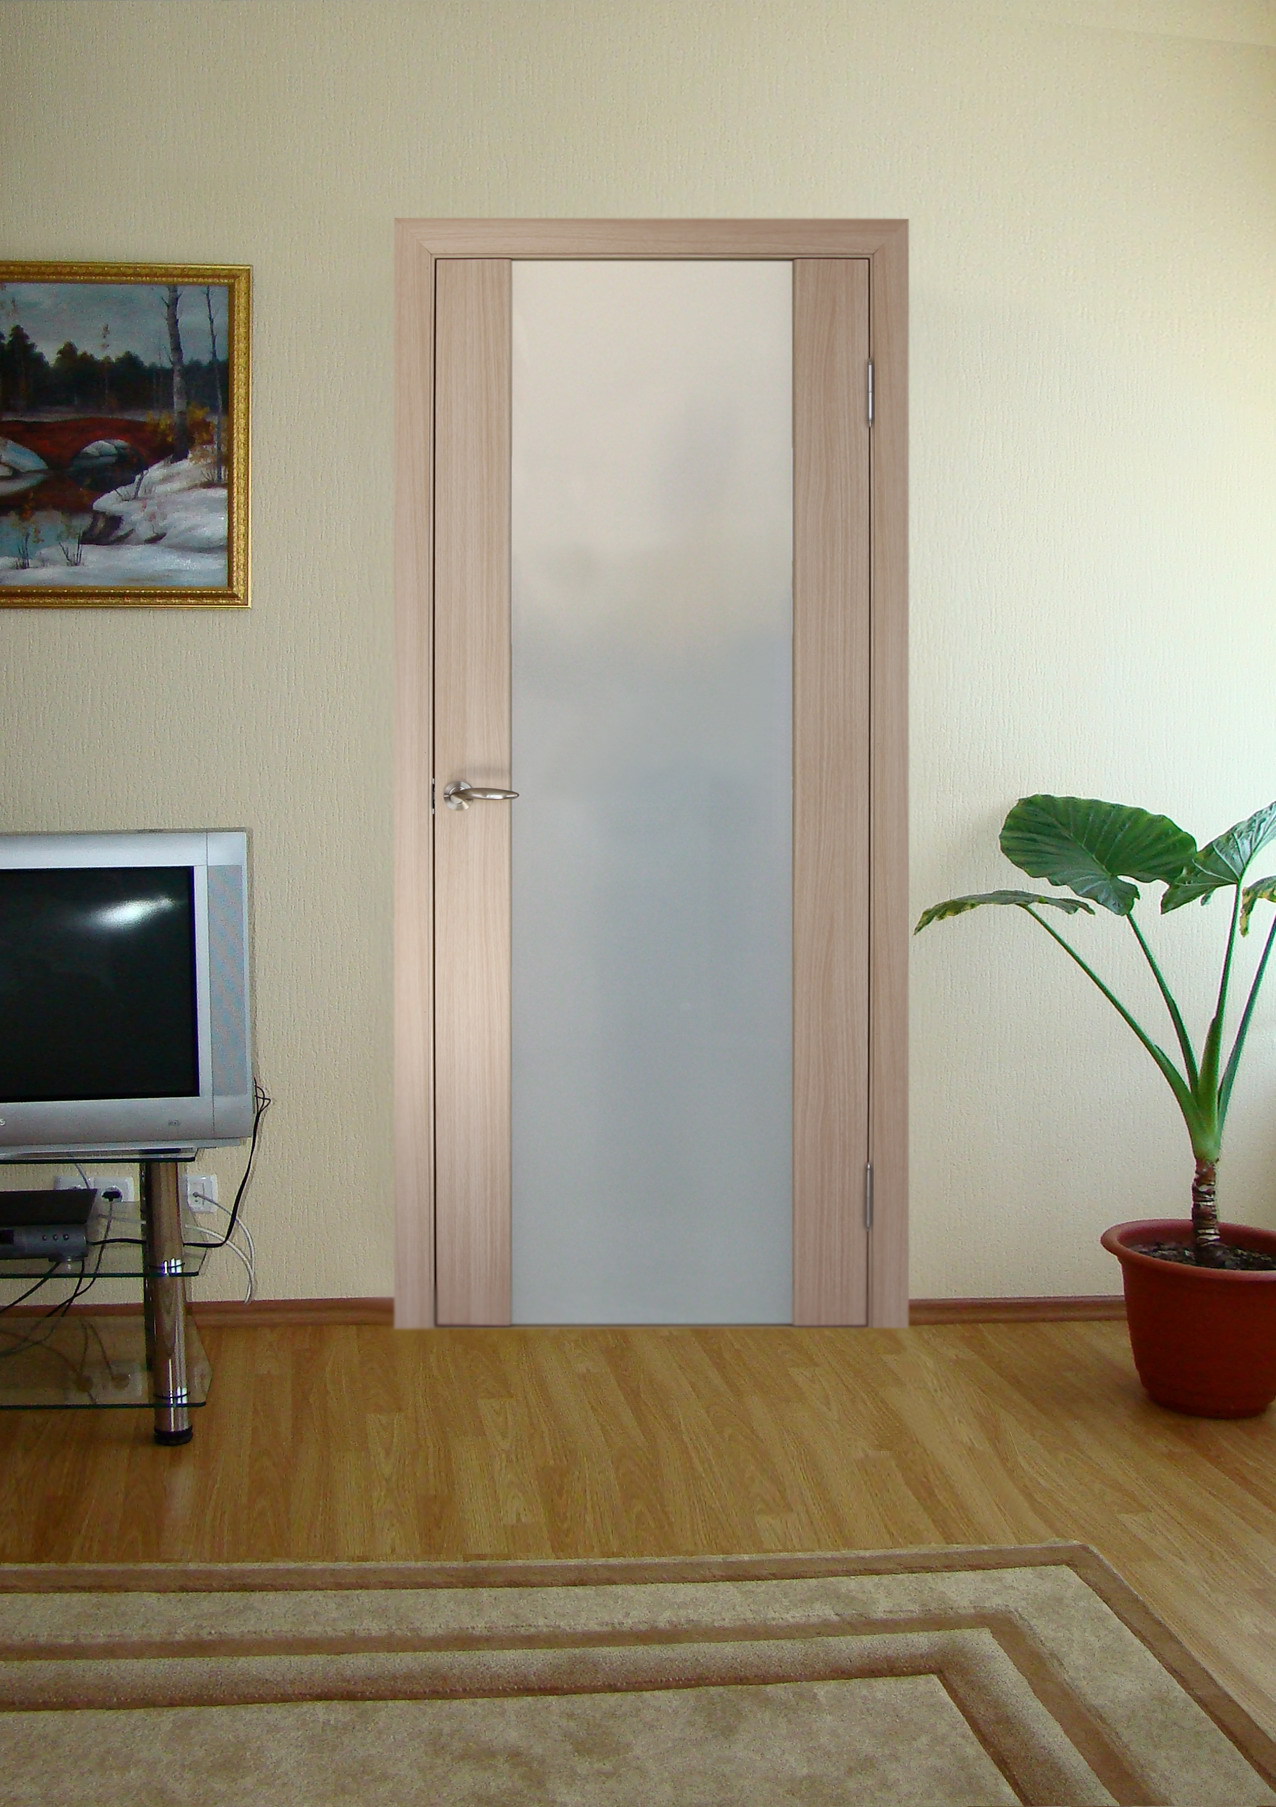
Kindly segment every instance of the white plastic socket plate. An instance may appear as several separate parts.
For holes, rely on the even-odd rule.
[[[216,1174],[187,1174],[184,1178],[187,1202],[191,1211],[197,1214],[211,1214],[219,1203],[218,1180]]]
[[[55,1177],[54,1189],[72,1189],[82,1187],[85,1183],[100,1194],[111,1192],[116,1195],[116,1202],[131,1203],[136,1201],[136,1186],[133,1176],[106,1175],[87,1173],[83,1179],[78,1174],[70,1175],[61,1174]]]

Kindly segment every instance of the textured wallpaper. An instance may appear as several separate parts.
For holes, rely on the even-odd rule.
[[[387,1295],[393,1287],[390,1092],[392,225],[395,216],[907,216],[912,236],[913,849],[915,905],[1006,881],[995,832],[1014,798],[1041,789],[1112,797],[1168,812],[1204,840],[1276,794],[1272,491],[1276,465],[1276,57],[1251,6],[1180,3],[1160,36],[1147,6],[1121,8],[1122,31],[1096,28],[1097,8],[955,0],[323,0],[4,0],[1,240],[9,257],[244,262],[254,266],[253,605],[250,614],[0,611],[5,829],[246,825],[254,836],[258,1062],[275,1097],[252,1199],[261,1296]],[[1162,1082],[1123,1028],[1028,920],[991,913],[934,928],[913,946],[913,1295],[1114,1292],[1118,1277],[1096,1238],[1109,1221],[1186,1208],[1186,1141]],[[1276,1226],[1276,991],[1254,1032],[1221,1176],[1224,1214]],[[1222,917],[1194,910],[1168,920],[1163,941],[1174,973],[1195,973]],[[1126,971],[1116,922],[1091,925],[1096,956]],[[239,1292],[230,1264],[201,1283],[206,1296]],[[217,1159],[225,1198],[241,1157]]]

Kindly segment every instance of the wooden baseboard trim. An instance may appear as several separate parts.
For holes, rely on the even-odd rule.
[[[394,1302],[390,1297],[353,1297],[349,1298],[313,1298],[242,1301],[192,1301],[191,1311],[201,1327],[239,1327],[268,1328],[286,1326],[357,1325],[393,1326]],[[1124,1320],[1125,1306],[1122,1295],[1097,1295],[914,1300],[910,1302],[909,1327],[936,1324]],[[140,1314],[141,1304],[96,1305],[87,1302],[73,1309],[98,1316]],[[47,1306],[22,1306],[14,1309],[14,1316],[44,1315]]]
[[[393,1325],[393,1298],[353,1297],[349,1298],[314,1298],[242,1301],[190,1301],[190,1311],[200,1327],[242,1327],[265,1328],[295,1325]],[[90,1299],[69,1309],[70,1316],[141,1316],[142,1302],[95,1304]],[[48,1315],[48,1306],[31,1305],[12,1308],[4,1314],[22,1318]]]
[[[1105,1321],[1125,1319],[1125,1307],[1122,1295],[1097,1295],[913,1300],[910,1305],[910,1325],[992,1322]],[[259,1326],[341,1324],[393,1325],[393,1299],[366,1297],[362,1298],[258,1300],[248,1304],[237,1302],[195,1302],[193,1309],[200,1324],[212,1326]]]
[[[393,1325],[394,1303],[391,1297],[353,1297],[349,1298],[314,1298],[241,1301],[192,1301],[192,1313],[200,1327],[260,1327],[342,1325]]]
[[[909,1326],[955,1323],[1004,1322],[1105,1321],[1125,1319],[1125,1303],[1122,1295],[1095,1295],[915,1300],[910,1301]]]

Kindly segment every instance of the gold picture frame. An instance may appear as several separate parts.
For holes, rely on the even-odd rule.
[[[0,262],[0,607],[249,607],[249,432],[251,273],[249,266]]]

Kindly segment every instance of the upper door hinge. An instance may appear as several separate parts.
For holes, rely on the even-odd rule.
[[[867,420],[869,425],[873,425],[874,417],[874,366],[871,360],[867,363]]]

